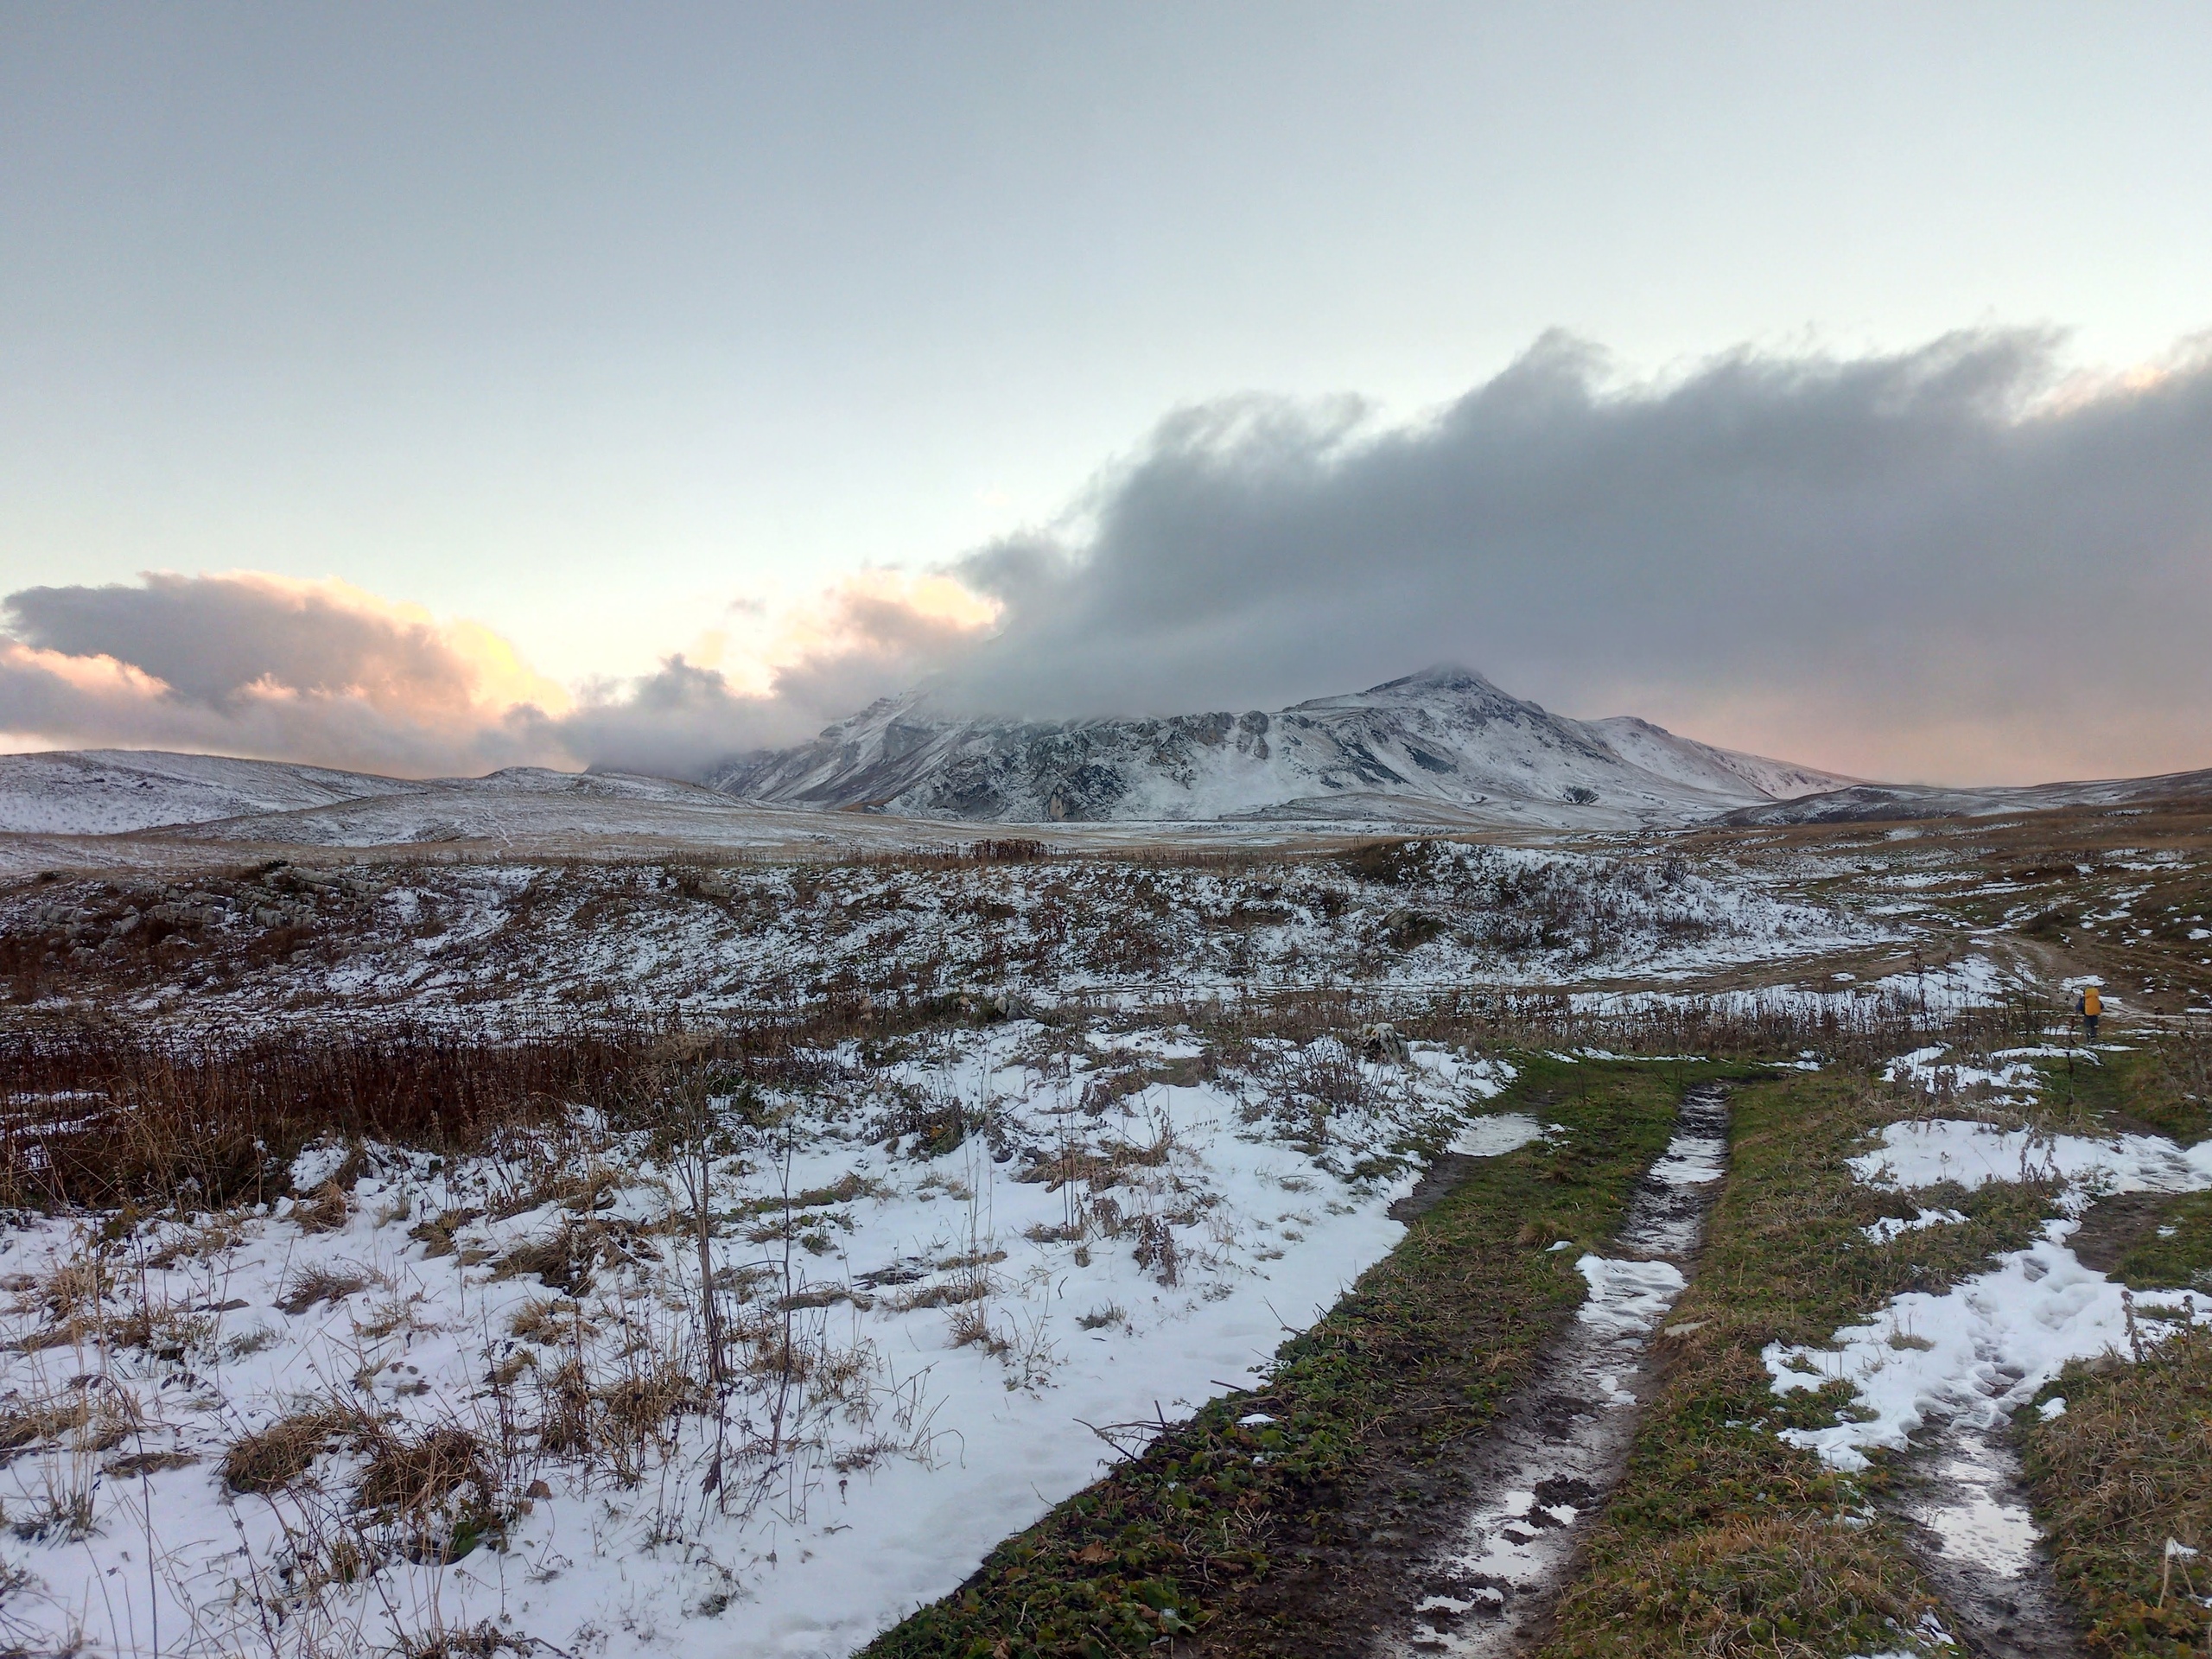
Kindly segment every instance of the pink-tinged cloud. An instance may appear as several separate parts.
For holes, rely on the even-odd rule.
[[[0,728],[38,734],[58,746],[159,747],[239,753],[413,776],[564,759],[547,724],[569,702],[560,687],[531,672],[505,642],[479,625],[442,622],[339,582],[306,582],[250,572],[193,577],[156,572],[134,585],[29,588],[8,596],[4,607],[12,637],[0,643]]]
[[[994,608],[944,581],[869,572],[829,591],[817,605],[785,619],[760,691],[735,688],[721,671],[672,655],[652,675],[599,683],[576,697],[532,671],[509,643],[478,623],[440,620],[348,585],[240,572],[207,576],[150,573],[136,584],[22,589],[3,601],[10,637],[0,638],[0,729],[69,747],[153,747],[238,754],[410,776],[474,773],[512,764],[616,767],[688,776],[760,746],[792,741],[877,696],[903,688],[971,643]]]

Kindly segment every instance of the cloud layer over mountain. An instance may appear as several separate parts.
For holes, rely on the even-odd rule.
[[[1614,389],[1591,347],[1555,336],[1429,421],[1371,432],[1351,409],[1309,410],[1243,398],[1178,413],[1095,492],[1080,532],[1003,543],[963,562],[963,577],[1006,602],[1003,633],[958,671],[976,704],[1046,713],[1252,706],[1373,682],[1440,657],[1471,661],[1507,688],[1582,715],[1636,711],[1713,741],[1863,774],[2003,779],[2212,765],[2212,359],[2200,353],[2126,379],[2063,381],[2045,335],[1966,334],[1909,353],[1841,360],[1738,352],[1667,383]]]
[[[1512,690],[1584,716],[1634,711],[1707,740],[1866,775],[1999,781],[2212,765],[2212,356],[2185,351],[2163,369],[2105,379],[2062,377],[2051,337],[2012,332],[1963,334],[1909,353],[1846,359],[1741,351],[1656,383],[1620,385],[1592,348],[1557,335],[1433,416],[1388,427],[1351,402],[1319,408],[1247,396],[1176,412],[1053,526],[957,560],[950,583],[879,575],[843,583],[789,635],[755,692],[678,655],[645,678],[565,692],[535,676],[498,637],[346,588],[255,575],[149,575],[139,586],[30,588],[9,596],[0,655],[0,728],[60,744],[207,748],[401,772],[467,771],[525,760],[690,773],[741,750],[792,741],[875,696],[936,674],[949,701],[1033,715],[1252,709],[1370,683],[1436,659],[1469,660]]]

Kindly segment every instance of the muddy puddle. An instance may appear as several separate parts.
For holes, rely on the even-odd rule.
[[[1582,1524],[1619,1479],[1637,1423],[1649,1346],[1685,1282],[1726,1163],[1728,1116],[1725,1090],[1713,1084],[1688,1091],[1672,1141],[1640,1185],[1612,1255],[1579,1259],[1591,1294],[1511,1412],[1486,1439],[1471,1510],[1416,1577],[1412,1623],[1385,1636],[1377,1650],[1388,1656],[1493,1655],[1514,1652],[1544,1620],[1573,1561]]]
[[[2019,1460],[2001,1419],[1974,1420],[1962,1415],[1938,1427],[1904,1462],[1883,1507],[1905,1524],[1916,1559],[1948,1608],[1948,1627],[1974,1659],[2073,1659],[2079,1650],[2024,1496]]]

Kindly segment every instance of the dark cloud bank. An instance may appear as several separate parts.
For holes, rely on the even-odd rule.
[[[979,704],[1072,710],[1252,706],[1372,682],[1442,657],[1472,661],[1504,686],[1576,713],[1649,712],[1859,771],[1885,756],[1975,779],[2038,771],[2037,762],[2139,768],[2212,764],[2212,371],[2202,354],[2124,384],[2058,385],[2050,338],[2014,333],[1960,335],[1906,354],[1841,361],[1736,353],[1669,385],[1611,391],[1591,348],[1556,336],[1427,423],[1363,436],[1342,417],[1247,399],[1189,410],[1163,423],[1144,452],[1099,488],[1087,539],[1010,541],[965,561],[963,575],[1008,602],[1005,632],[958,672]]]
[[[1257,708],[1363,685],[1446,658],[1473,663],[1506,687],[1579,715],[1639,712],[1707,737],[1862,773],[1989,781],[2212,765],[2212,358],[2199,351],[2126,378],[2063,381],[2049,335],[1976,332],[1902,354],[1840,359],[1739,351],[1662,383],[1618,386],[1591,347],[1556,336],[1429,420],[1376,430],[1355,409],[1241,397],[1178,412],[1077,505],[1066,530],[1010,539],[957,561],[953,574],[1004,606],[992,638],[855,589],[842,594],[826,644],[783,669],[769,697],[738,696],[719,674],[672,658],[659,673],[546,713],[491,646],[383,609],[251,589],[259,578],[156,578],[146,588],[30,589],[7,601],[16,644],[0,656],[0,728],[80,741],[164,742],[421,769],[536,758],[688,772],[757,744],[782,742],[925,675],[954,702],[1034,716]],[[78,670],[103,656],[137,666],[156,687]]]

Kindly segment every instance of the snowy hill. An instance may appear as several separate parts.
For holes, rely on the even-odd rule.
[[[622,774],[513,767],[476,779],[402,779],[285,763],[153,752],[98,751],[0,755],[0,833],[73,836],[159,832],[172,839],[342,847],[583,833],[664,835],[746,842],[792,833],[789,820],[822,820],[787,810],[779,826],[758,823],[760,808],[867,808],[911,817],[996,822],[1488,823],[1541,829],[1607,829],[1691,823],[1851,785],[1854,780],[1697,743],[1632,717],[1580,722],[1508,695],[1470,671],[1448,667],[1277,711],[1044,723],[946,715],[923,692],[880,702],[798,748],[754,757],[698,784]]]
[[[715,786],[752,801],[992,821],[1191,820],[1265,817],[1482,822],[1568,828],[1620,828],[1702,820],[1737,808],[1847,785],[1853,779],[1700,744],[1634,718],[1580,722],[1514,697],[1467,669],[1443,665],[1356,694],[1316,699],[1279,711],[1045,722],[945,715],[925,692],[880,701],[798,748],[750,758],[709,779]]]
[[[620,773],[574,773],[535,767],[507,768],[475,779],[402,779],[278,762],[157,752],[59,751],[0,755],[0,832],[32,836],[80,836],[160,832],[171,839],[333,847],[385,845],[480,838],[499,841],[566,833],[670,835],[746,843],[788,833],[760,825],[760,811],[696,784]]]
[[[379,796],[417,792],[423,785],[396,779],[286,763],[157,752],[105,750],[0,754],[0,830],[38,834],[99,835],[226,819],[250,814],[289,811]]]
[[[1977,788],[1862,785],[1738,809],[1726,815],[1723,822],[1743,825],[1922,821],[1993,817],[2029,811],[2129,807],[2157,802],[2198,802],[2212,798],[2212,769],[2142,778]]]

